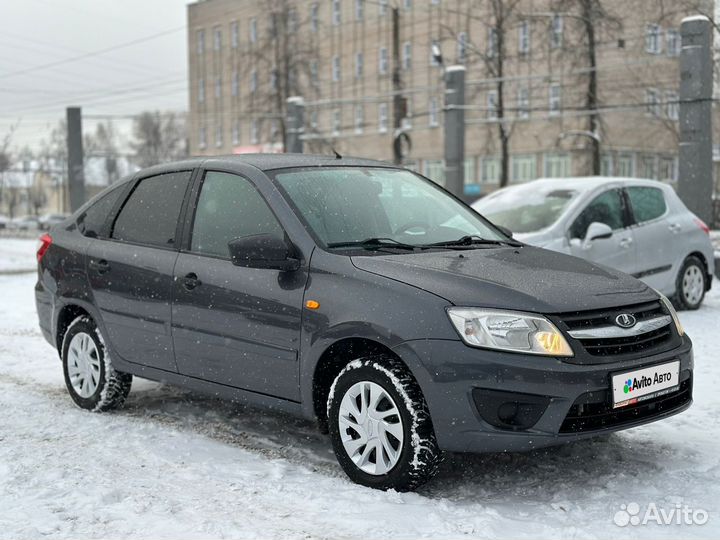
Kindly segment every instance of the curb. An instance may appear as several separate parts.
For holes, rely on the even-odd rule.
[[[10,275],[23,274],[36,272],[38,270],[35,268],[31,269],[16,269],[0,270],[0,276],[6,275]]]

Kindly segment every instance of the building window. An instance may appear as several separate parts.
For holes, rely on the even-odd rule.
[[[466,61],[467,49],[467,32],[460,32],[457,37],[457,60],[459,63],[463,63]]]
[[[218,75],[215,80],[215,88],[214,90],[215,98],[219,100],[221,98],[222,88],[222,81],[221,76]]]
[[[364,109],[362,105],[356,105],[355,110],[355,121],[354,130],[355,134],[362,134],[364,126]]]
[[[319,10],[318,5],[319,4],[315,3],[311,5],[310,12],[310,16],[311,28],[312,32],[317,32],[319,27]]]
[[[659,179],[661,180],[673,182],[677,181],[677,161],[675,158],[671,158],[663,157],[660,161],[660,170]]]
[[[601,154],[601,161],[600,176],[613,176],[614,173],[613,168],[613,160],[611,154]]]
[[[214,51],[220,51],[222,47],[222,33],[220,29],[216,28],[214,31],[213,47]]]
[[[203,55],[205,51],[205,30],[201,29],[197,31],[197,54],[199,55]]]
[[[277,69],[273,68],[270,73],[270,87],[271,91],[277,91],[278,87],[278,73]]]
[[[207,146],[207,130],[204,126],[199,129],[198,138],[198,144],[200,149],[205,149]]]
[[[233,49],[237,49],[239,45],[239,25],[237,21],[233,21],[231,24],[231,46]]]
[[[646,90],[646,113],[650,115],[656,116],[660,116],[661,110],[661,106],[659,98],[659,92],[655,89],[650,88]]]
[[[251,123],[250,138],[250,142],[253,144],[257,144],[259,141],[259,128],[257,119],[252,119]]]
[[[355,19],[359,21],[363,19],[364,15],[364,0],[355,0]]]
[[[488,31],[487,49],[486,54],[489,58],[495,57],[497,53],[497,42],[498,44],[497,36],[497,32],[496,28],[489,28]]]
[[[378,10],[380,18],[385,16],[387,12],[387,8],[388,4],[387,0],[379,0],[378,3]]]
[[[443,185],[445,184],[445,169],[443,160],[426,160],[424,163],[424,175],[431,180],[438,184]]]
[[[497,91],[493,90],[488,92],[487,97],[487,118],[491,120],[497,119],[498,111],[498,102],[497,98],[498,96]]]
[[[523,119],[528,119],[530,114],[530,94],[528,86],[522,86],[518,88],[518,93],[517,97],[518,101],[517,108],[518,106],[518,118]]]
[[[318,65],[318,61],[313,59],[310,63],[310,76],[311,82],[313,85],[317,85],[319,81]]]
[[[431,97],[429,103],[429,127],[436,127],[439,125],[438,116],[438,101],[436,97]]]
[[[562,154],[553,153],[544,155],[544,176],[549,177],[569,177],[571,173],[571,157],[567,154]]]
[[[412,101],[412,97],[406,97],[405,100],[405,108],[404,115],[402,119],[401,125],[403,130],[408,130],[412,128],[412,108],[413,110]]]
[[[496,157],[487,157],[482,159],[481,166],[481,176],[480,181],[483,183],[499,183],[501,166],[500,159]]]
[[[341,24],[341,5],[340,0],[332,0],[332,24],[336,26]]]
[[[341,131],[341,111],[338,109],[333,110],[332,123],[332,136],[339,136]]]
[[[235,145],[239,145],[240,141],[240,123],[237,119],[233,125],[232,132],[232,144]]]
[[[256,18],[252,18],[250,21],[249,36],[250,42],[253,43],[257,42],[257,22]]]
[[[215,146],[219,148],[223,146],[223,132],[222,125],[220,124],[216,126],[215,142]]]
[[[627,178],[634,177],[634,160],[633,155],[629,154],[620,154],[617,159],[617,166],[616,175],[620,177],[625,177]]]
[[[521,21],[518,31],[518,51],[521,55],[525,55],[529,54],[530,50],[530,29],[528,21]]]
[[[250,76],[250,89],[251,93],[255,93],[257,91],[258,83],[258,75],[256,70],[252,70]]]
[[[388,49],[385,47],[380,47],[379,51],[378,70],[379,74],[387,74],[388,70],[388,65],[389,61],[388,54]]]
[[[339,82],[341,78],[340,65],[340,58],[338,55],[334,55],[332,61],[332,82]]]
[[[204,103],[205,101],[205,81],[204,77],[200,77],[198,80],[198,102],[200,103]]]
[[[362,52],[358,52],[355,56],[355,78],[359,79],[363,77],[364,67],[364,56]]]
[[[673,57],[679,56],[680,52],[680,41],[681,43],[680,35],[678,31],[674,29],[668,29],[666,32],[666,43],[667,55]]]
[[[554,83],[549,86],[549,114],[552,116],[556,116],[560,114],[561,108],[561,87],[559,83]]]
[[[641,176],[642,178],[653,179],[657,179],[657,163],[656,156],[650,155],[645,155],[640,157]]]
[[[562,47],[563,41],[563,18],[560,14],[556,14],[552,16],[551,28],[550,45],[553,49]]]
[[[318,116],[318,112],[317,110],[313,110],[310,115],[310,126],[313,131],[317,131],[318,125],[319,125]]]
[[[512,182],[525,182],[533,180],[537,178],[536,169],[536,163],[537,161],[535,155],[531,154],[525,155],[516,155],[511,157],[511,166]]]
[[[403,44],[402,62],[402,66],[404,70],[410,70],[412,67],[412,43],[408,41]]]
[[[412,0],[404,0],[403,3],[403,5],[404,9],[408,10],[412,9]]]
[[[646,52],[653,54],[660,54],[662,51],[662,44],[661,37],[662,31],[660,26],[656,24],[649,24],[646,26],[645,43]]]
[[[231,89],[231,93],[233,97],[237,97],[239,94],[239,74],[237,70],[234,70],[232,76]]]
[[[464,161],[464,185],[471,185],[476,184],[476,179],[475,158],[471,157],[467,157]]]
[[[667,117],[671,120],[679,121],[679,95],[675,92],[670,91],[665,94]]]
[[[429,51],[429,61],[431,66],[438,66],[439,64],[434,54],[433,55],[433,50],[435,47],[439,47],[439,44],[437,40],[432,40],[431,43]]]
[[[386,133],[388,130],[388,106],[385,102],[378,105],[378,131],[381,133]]]

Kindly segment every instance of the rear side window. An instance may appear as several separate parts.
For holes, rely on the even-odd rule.
[[[649,187],[628,187],[626,189],[631,205],[634,218],[637,223],[641,223],[653,220],[662,216],[666,211],[667,206],[661,189]]]
[[[79,218],[77,223],[80,231],[83,235],[90,237],[103,237],[102,230],[107,218],[114,207],[123,191],[124,184],[113,189],[101,197],[86,210]]]
[[[135,188],[121,209],[113,227],[112,238],[124,241],[165,247],[174,245],[177,223],[187,186],[191,175],[190,171],[159,175],[143,179]]]
[[[570,229],[570,238],[585,238],[587,229],[591,223],[596,222],[607,224],[613,231],[624,227],[622,198],[618,190],[613,189],[605,192],[595,197],[576,219]]]
[[[228,243],[235,238],[260,234],[272,234],[282,238],[283,230],[265,201],[255,188],[248,180],[233,174],[211,171],[206,174],[199,197],[192,231],[191,250],[195,252],[229,258]]]

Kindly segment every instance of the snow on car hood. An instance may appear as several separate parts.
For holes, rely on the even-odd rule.
[[[651,288],[633,277],[600,265],[577,258],[529,246],[517,248],[495,247],[470,250],[448,250],[396,255],[355,256],[351,259],[357,268],[417,287],[441,297],[456,305],[491,307],[545,313],[608,308],[655,300],[658,296]]]

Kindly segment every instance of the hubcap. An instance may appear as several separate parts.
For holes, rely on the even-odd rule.
[[[695,305],[701,300],[704,290],[704,278],[701,269],[694,265],[690,265],[684,272],[682,285],[684,297],[689,304]]]
[[[68,375],[72,386],[75,392],[82,398],[88,398],[96,392],[99,383],[100,375],[100,360],[97,348],[91,336],[83,332],[81,332],[72,337],[68,350]]]
[[[345,393],[340,404],[338,421],[341,438],[345,451],[358,468],[371,475],[383,475],[390,471],[397,463],[400,457],[404,437],[402,419],[395,403],[389,394],[378,384],[366,380],[355,384]]]

